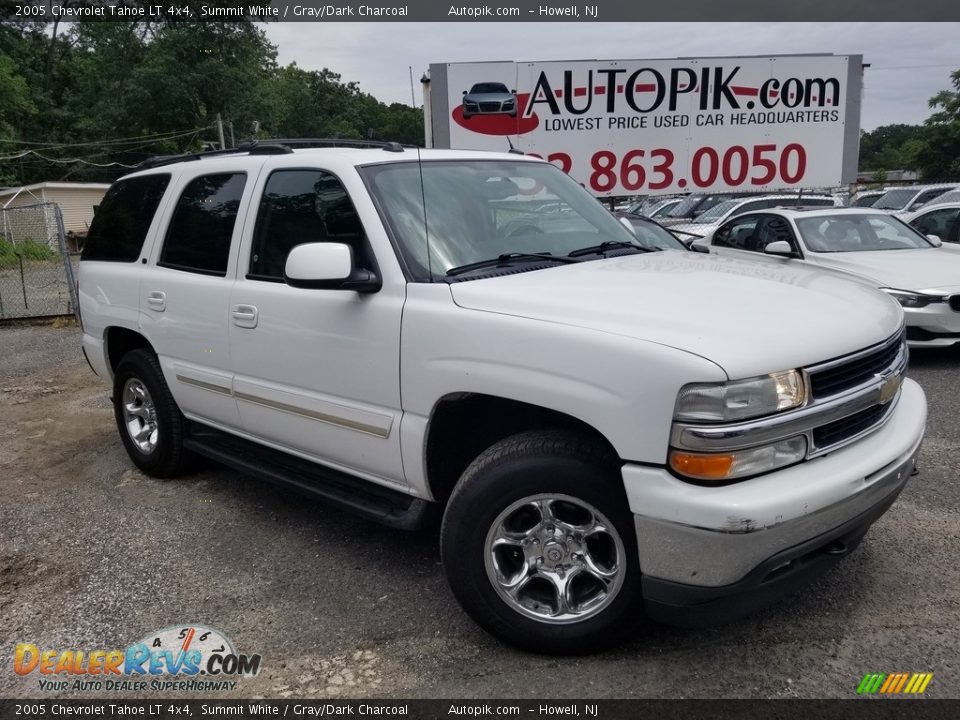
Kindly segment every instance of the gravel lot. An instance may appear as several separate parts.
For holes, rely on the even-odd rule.
[[[931,411],[920,470],[895,507],[875,525],[860,549],[804,593],[739,623],[698,632],[652,625],[617,650],[586,658],[555,658],[519,653],[486,636],[461,612],[444,582],[435,535],[390,531],[212,465],[176,482],[143,477],[128,460],[116,432],[106,390],[82,360],[77,328],[0,327],[0,659],[0,697],[40,697],[36,675],[21,679],[12,672],[13,647],[20,641],[51,648],[123,648],[153,630],[192,621],[223,629],[241,652],[263,654],[261,675],[240,682],[235,697],[513,697],[517,698],[748,697],[851,697],[864,672],[934,672],[927,696],[960,698],[960,386],[960,349],[913,353],[910,373],[927,391]]]

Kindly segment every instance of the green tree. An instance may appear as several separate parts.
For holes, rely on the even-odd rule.
[[[11,141],[0,146],[0,154],[15,155],[29,149],[39,152],[0,164],[2,182],[23,183],[68,178],[78,180],[111,180],[148,156],[200,150],[205,142],[219,141],[214,125],[219,114],[224,123],[226,143],[231,143],[230,127],[238,143],[250,138],[254,123],[260,125],[256,137],[308,137],[371,138],[420,144],[423,133],[422,110],[399,104],[386,105],[331,70],[306,70],[293,65],[279,67],[275,49],[258,26],[243,21],[214,23],[137,22],[73,23],[51,27],[41,23],[0,21],[0,139]]]

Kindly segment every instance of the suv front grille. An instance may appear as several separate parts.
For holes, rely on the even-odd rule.
[[[813,400],[819,400],[855,387],[869,381],[877,375],[893,366],[902,349],[905,334],[901,331],[876,349],[855,357],[848,361],[832,365],[821,370],[812,369],[809,373],[810,388]]]
[[[891,407],[890,405],[876,405],[849,416],[814,429],[812,434],[814,445],[817,449],[829,447],[847,441],[865,431],[880,421]]]

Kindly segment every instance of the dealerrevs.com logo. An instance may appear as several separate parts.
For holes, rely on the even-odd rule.
[[[54,692],[79,691],[226,691],[235,689],[239,678],[256,676],[260,671],[261,655],[238,653],[227,636],[219,630],[199,624],[187,624],[179,626],[171,626],[150,634],[125,649],[88,649],[84,650],[43,648],[33,643],[18,643],[14,652],[14,671],[20,676],[37,678],[39,690]]]

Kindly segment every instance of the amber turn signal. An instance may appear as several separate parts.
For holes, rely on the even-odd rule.
[[[735,461],[735,456],[731,454],[696,454],[676,451],[670,453],[670,465],[674,471],[687,477],[706,480],[723,480],[729,478]]]

